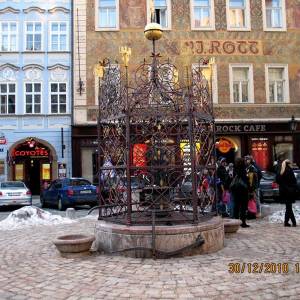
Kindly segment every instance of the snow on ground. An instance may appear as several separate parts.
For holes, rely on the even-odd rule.
[[[25,206],[9,214],[7,218],[0,222],[0,230],[9,230],[20,229],[26,227],[32,226],[47,225],[52,225],[67,224],[75,222],[75,221],[68,218],[65,218],[58,215],[54,215],[37,207],[33,206]]]
[[[270,217],[269,215],[269,221],[272,223],[283,223],[284,221],[285,212],[285,208],[282,210],[274,212]],[[298,205],[293,205],[293,210],[296,220],[299,225],[300,222],[300,206]]]

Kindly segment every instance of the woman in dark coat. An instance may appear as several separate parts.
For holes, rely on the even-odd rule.
[[[290,227],[291,225],[289,222],[290,218],[294,227],[295,225],[296,227],[296,221],[291,204],[295,202],[297,189],[297,181],[291,167],[291,162],[288,160],[284,160],[282,163],[279,173],[277,175],[277,182],[279,185],[279,193],[281,200],[285,202],[286,206],[284,225]]]
[[[246,224],[246,213],[248,206],[248,180],[246,172],[246,168],[244,160],[242,158],[238,158],[235,163],[235,174],[236,174],[232,181],[230,185],[230,189],[231,193],[234,203],[234,218],[238,219],[240,218],[242,222],[241,227],[250,227],[250,225]]]

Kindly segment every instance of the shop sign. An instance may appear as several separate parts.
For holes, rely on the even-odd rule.
[[[1,132],[0,135],[0,145],[5,145],[7,142],[6,138],[4,134],[4,133]]]
[[[59,163],[58,166],[58,177],[61,178],[66,178],[66,164],[64,163]]]
[[[225,124],[227,125],[216,125],[216,133],[231,133],[250,132],[266,132],[267,130],[266,125],[264,124],[245,124],[229,125]]]
[[[240,55],[263,55],[263,46],[261,40],[202,40],[184,40],[182,47],[184,53],[190,53],[194,55]]]
[[[224,154],[229,152],[233,147],[232,143],[229,140],[225,139],[220,139],[216,144],[217,149],[222,153],[224,153]]]
[[[147,165],[146,154],[147,156],[147,145],[145,144],[135,144],[133,147],[133,165],[137,167],[143,167]]]
[[[13,156],[16,157],[48,157],[49,155],[49,154],[48,150],[44,149],[37,149],[33,150],[14,150],[13,152]]]

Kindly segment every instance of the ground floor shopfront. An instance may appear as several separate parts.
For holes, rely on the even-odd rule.
[[[272,170],[275,162],[280,158],[288,158],[300,167],[300,128],[298,129],[297,125],[291,130],[290,122],[255,122],[251,123],[233,122],[216,122],[216,151],[218,157],[222,156],[226,158],[228,163],[233,162],[238,157],[243,157],[246,155],[252,155],[260,167],[265,170]],[[86,178],[93,182],[97,182],[97,130],[96,126],[73,126],[72,130],[73,154],[73,176],[81,176]]]
[[[61,177],[71,176],[72,172],[71,155],[71,132],[70,128],[60,128],[48,130],[36,131],[26,131],[2,130],[0,134],[0,180],[19,180],[25,182],[34,195],[38,195],[42,189],[46,187],[52,180]]]
[[[238,157],[243,157],[246,155],[252,155],[259,166],[264,170],[273,170],[277,160],[287,158],[294,162],[300,168],[300,133],[296,120],[291,131],[291,124],[289,120],[285,122],[263,122],[243,123],[239,122],[217,123],[216,126],[217,155],[225,157],[228,162],[233,162]]]

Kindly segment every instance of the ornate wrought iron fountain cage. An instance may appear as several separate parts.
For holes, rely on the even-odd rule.
[[[206,78],[202,73],[203,64],[212,69],[208,59],[200,59],[198,65],[192,68],[184,67],[179,76],[179,71],[169,60],[162,62],[160,54],[156,52],[155,43],[153,38],[153,49],[150,62],[144,61],[136,70],[133,77],[129,74],[128,65],[130,50],[125,47],[120,50],[125,65],[121,66],[104,59],[98,66],[99,87],[98,144],[99,209],[99,219],[124,224],[152,224],[155,218],[155,224],[168,224],[197,223],[208,217],[215,198],[215,190],[213,184],[203,187],[203,176],[208,173],[213,178],[215,170],[215,138],[213,109],[211,93],[211,78]]]

